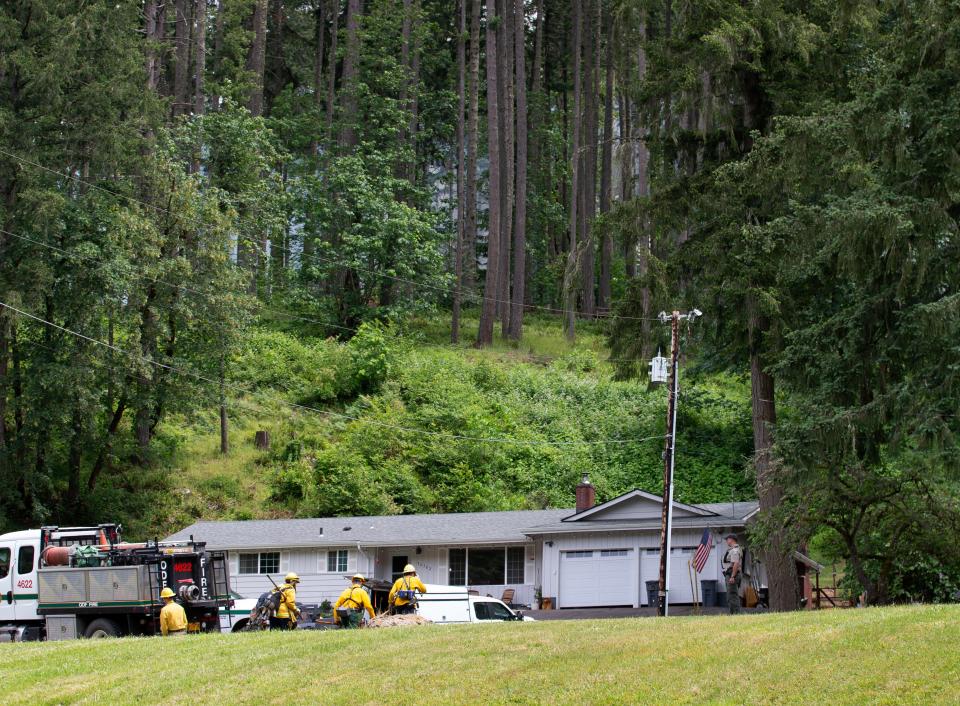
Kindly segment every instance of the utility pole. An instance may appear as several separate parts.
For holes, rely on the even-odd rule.
[[[670,569],[673,509],[673,486],[675,459],[677,407],[679,386],[678,382],[679,374],[679,324],[682,319],[692,320],[702,315],[699,310],[695,309],[685,315],[675,310],[669,316],[663,311],[660,315],[660,321],[665,324],[668,320],[671,325],[671,362],[669,384],[670,390],[667,413],[667,430],[664,452],[664,482],[662,506],[658,597],[657,616],[662,617],[668,616],[668,600]]]

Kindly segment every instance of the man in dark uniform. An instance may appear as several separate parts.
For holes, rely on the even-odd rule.
[[[726,538],[727,548],[722,560],[723,573],[725,577],[725,583],[730,614],[739,614],[741,610],[741,601],[739,591],[742,574],[742,564],[743,554],[734,534],[728,534]]]

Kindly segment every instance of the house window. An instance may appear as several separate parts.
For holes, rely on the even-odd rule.
[[[279,573],[280,567],[280,552],[263,552],[259,553],[239,554],[239,574],[264,574]]]
[[[504,547],[494,549],[470,549],[468,553],[468,580],[471,585],[501,585],[505,583],[505,564]]]
[[[466,585],[466,566],[467,562],[466,555],[466,549],[449,549],[449,585]]]
[[[448,585],[470,585],[489,586],[525,583],[525,555],[526,551],[524,547],[500,547],[496,548],[450,548],[448,554]]]
[[[618,549],[616,550],[601,550],[600,554],[601,558],[616,557],[626,557],[628,554],[628,550],[624,549]]]
[[[327,571],[332,573],[339,572],[346,572],[348,569],[348,550],[330,550],[327,555]]]
[[[569,551],[564,553],[567,559],[574,559],[593,558],[593,551]]]
[[[507,584],[523,584],[525,581],[525,551],[524,547],[509,547],[507,550]]]

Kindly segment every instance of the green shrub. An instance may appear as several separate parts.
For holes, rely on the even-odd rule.
[[[255,329],[245,340],[245,344],[232,358],[229,368],[231,381],[244,387],[283,393],[289,399],[303,403],[324,402],[353,396],[357,389],[353,351],[331,339],[306,341],[284,332]]]
[[[361,325],[356,334],[352,337],[347,345],[352,357],[354,382],[360,392],[369,393],[378,390],[391,373],[398,353],[398,343],[394,334],[388,327],[378,322],[368,322]]]

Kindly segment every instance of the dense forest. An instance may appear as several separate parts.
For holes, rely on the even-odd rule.
[[[268,424],[276,437],[252,492],[264,513],[319,514],[448,511],[564,505],[581,471],[595,471],[601,498],[635,486],[660,489],[664,396],[646,388],[647,361],[668,340],[658,312],[699,308],[705,315],[683,331],[684,390],[677,492],[691,502],[758,497],[763,511],[756,531],[771,578],[773,608],[795,606],[792,550],[809,546],[845,562],[850,589],[872,602],[941,598],[960,588],[960,232],[960,4],[955,0],[755,0],[167,0],[24,0],[0,8],[0,527],[96,520],[110,510],[147,532],[173,521],[164,502],[191,429],[212,427],[223,459],[247,453],[238,437]],[[199,479],[194,517],[219,512],[245,494],[240,480]]]

